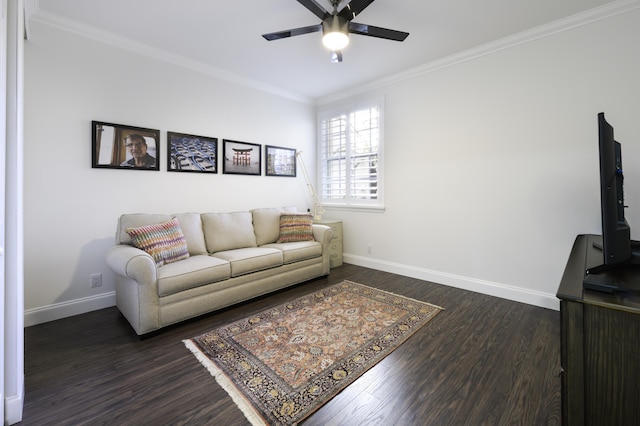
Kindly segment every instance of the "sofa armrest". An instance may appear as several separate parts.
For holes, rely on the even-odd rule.
[[[329,243],[333,238],[333,232],[331,227],[325,225],[317,224],[313,224],[312,227],[313,235],[315,240],[323,245],[323,250],[329,247]]]
[[[117,274],[134,280],[139,284],[154,283],[157,279],[157,267],[152,257],[144,251],[129,245],[121,244],[113,247],[107,252],[106,260],[109,267]]]

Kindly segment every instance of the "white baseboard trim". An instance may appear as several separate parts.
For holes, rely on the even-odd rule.
[[[4,400],[4,425],[12,425],[18,423],[22,421],[23,414],[24,400],[24,387],[18,391],[18,394],[14,395],[5,395]],[[24,377],[23,375],[21,383],[24,384]]]
[[[342,258],[347,263],[419,279],[462,289],[476,292],[554,310],[559,310],[559,301],[555,295],[518,287],[425,269],[413,266],[364,257],[345,253]],[[24,326],[27,327],[117,305],[114,291],[90,297],[63,302],[38,308],[25,310],[24,315]]]
[[[114,291],[93,296],[54,304],[37,308],[24,310],[24,326],[26,327],[56,320],[84,313],[109,307],[116,305],[115,292]]]
[[[555,295],[518,287],[451,274],[431,270],[423,268],[359,256],[345,253],[343,256],[344,262],[356,265],[418,279],[480,293],[553,310],[559,310],[559,301]]]

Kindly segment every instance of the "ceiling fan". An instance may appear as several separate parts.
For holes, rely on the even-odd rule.
[[[349,41],[348,34],[351,33],[397,41],[404,41],[409,33],[353,22],[354,18],[375,0],[352,0],[339,10],[338,9],[343,0],[330,0],[333,8],[333,12],[329,12],[314,0],[296,0],[315,15],[322,20],[320,24],[271,33],[263,34],[264,39],[271,41],[316,32],[323,30],[323,43],[331,52],[331,62],[342,62],[342,49],[348,45]]]

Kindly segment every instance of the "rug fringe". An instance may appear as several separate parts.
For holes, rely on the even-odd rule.
[[[182,341],[186,346],[203,366],[207,369],[217,382],[229,395],[234,402],[253,426],[269,426],[262,417],[251,405],[236,388],[228,377],[203,353],[191,339],[186,339]]]

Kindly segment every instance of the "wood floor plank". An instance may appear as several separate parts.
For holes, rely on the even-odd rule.
[[[149,424],[160,425],[248,425],[246,419],[227,394],[184,346],[182,341],[243,317],[346,279],[438,305],[445,309],[397,349],[304,421],[304,425],[326,425],[523,424],[560,424],[560,325],[558,312],[521,304],[485,295],[352,265],[344,265],[333,269],[329,277],[315,280],[205,316],[170,327],[149,339],[140,340],[115,307],[25,328],[25,400],[23,425],[71,425],[86,424],[131,425]]]

